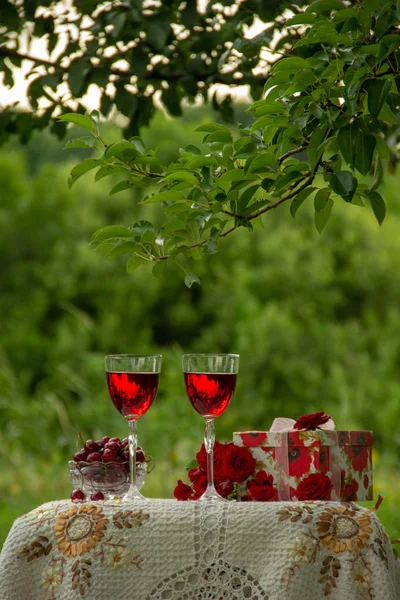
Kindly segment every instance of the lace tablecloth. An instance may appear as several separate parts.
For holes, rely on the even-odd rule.
[[[151,500],[134,504],[108,501],[74,504],[68,501],[49,503],[16,520],[5,543],[0,559],[0,600],[74,600],[80,598],[91,600],[252,600],[400,600],[400,563],[376,514],[356,505],[329,502],[275,503],[223,503],[215,505],[167,500]]]

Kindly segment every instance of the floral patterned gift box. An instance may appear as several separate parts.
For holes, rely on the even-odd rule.
[[[333,421],[323,428],[315,427],[308,429],[294,428],[295,423],[300,423],[303,417],[296,422],[288,419],[277,419],[287,427],[273,425],[270,431],[257,431],[237,432],[233,434],[233,441],[237,446],[246,447],[251,451],[256,461],[255,479],[260,472],[265,472],[267,476],[272,476],[279,500],[339,500],[344,501],[371,500],[373,496],[372,477],[372,447],[373,437],[371,431],[335,431]],[[245,490],[238,489],[239,497],[245,494]]]

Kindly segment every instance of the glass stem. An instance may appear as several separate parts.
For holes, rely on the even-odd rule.
[[[214,449],[215,435],[214,418],[206,417],[205,419],[204,442],[207,455],[207,488],[214,488]]]
[[[137,431],[136,424],[136,419],[128,420],[129,428],[129,433],[128,437],[129,445],[130,469],[130,482],[132,487],[136,488],[136,452],[138,445]]]

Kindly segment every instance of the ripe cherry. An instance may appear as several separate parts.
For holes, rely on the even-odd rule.
[[[105,448],[103,454],[102,458],[103,462],[111,462],[116,460],[118,455],[116,451],[112,448]]]
[[[119,452],[120,446],[115,442],[108,441],[104,447],[104,452],[107,448],[108,449],[115,451],[116,455]]]
[[[74,455],[73,459],[76,463],[84,461],[86,461],[87,456],[87,452],[83,449],[79,451]]]
[[[143,451],[140,449],[139,448],[136,452],[136,461],[141,463],[145,461],[145,457]]]
[[[97,501],[104,500],[104,494],[100,491],[98,491],[90,495],[90,500]]]
[[[85,500],[85,496],[84,492],[80,489],[76,489],[71,493],[70,498],[73,502],[82,502]]]
[[[114,442],[118,444],[118,446],[121,442],[120,438],[116,437],[112,437],[114,438],[110,438],[109,441],[110,442]]]
[[[101,462],[102,458],[101,454],[98,452],[92,452],[92,453],[88,455],[86,461],[89,462]]]
[[[92,440],[87,440],[84,447],[89,454],[95,452],[99,451],[99,447],[96,441]]]

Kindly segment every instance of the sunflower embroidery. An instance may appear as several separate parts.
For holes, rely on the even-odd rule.
[[[337,553],[346,551],[355,552],[360,548],[365,547],[368,543],[372,531],[370,514],[362,513],[356,516],[356,511],[345,507],[337,507],[335,508],[327,508],[321,515],[317,523],[317,527],[321,541],[328,549]]]
[[[53,529],[59,550],[67,557],[75,557],[91,551],[103,537],[107,526],[108,520],[104,515],[101,508],[93,505],[84,505],[78,506],[74,506],[64,512],[59,514],[55,519],[55,524]]]

